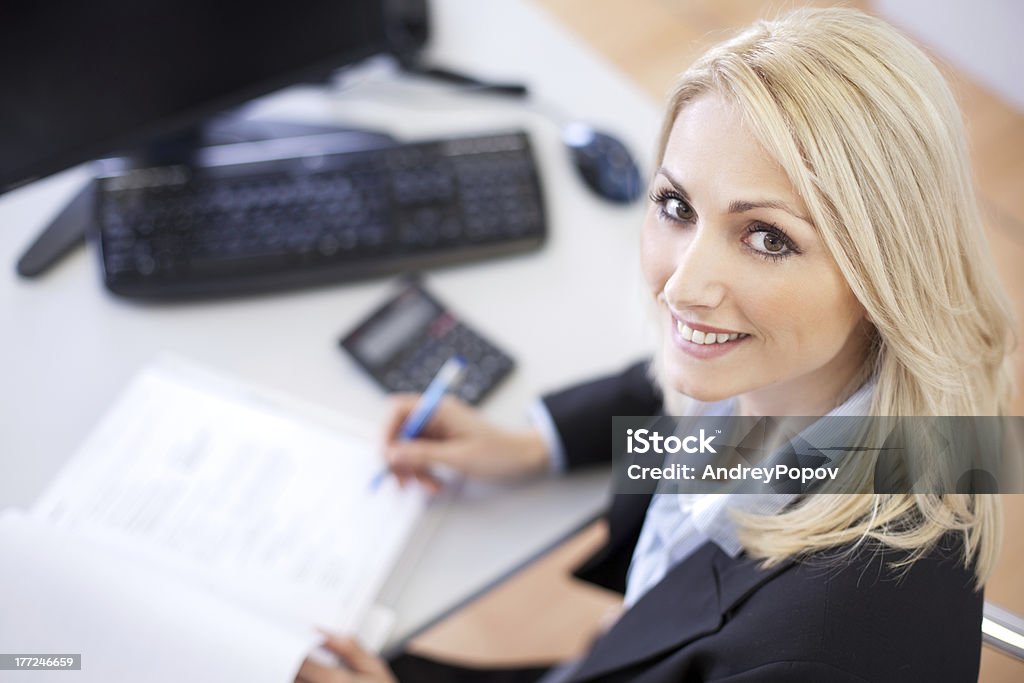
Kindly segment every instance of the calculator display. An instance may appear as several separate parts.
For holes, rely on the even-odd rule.
[[[376,367],[383,365],[390,359],[406,344],[432,322],[441,311],[430,301],[413,290],[406,292],[396,300],[359,335],[353,350],[369,364]]]

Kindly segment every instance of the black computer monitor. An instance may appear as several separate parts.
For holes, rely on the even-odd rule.
[[[410,43],[425,39],[425,0],[394,2],[387,0],[300,0],[253,2],[226,0],[43,0],[6,4],[0,18],[0,192],[102,155],[135,149],[163,136],[181,135],[213,114],[300,80],[322,79],[339,67],[376,53],[408,49]]]

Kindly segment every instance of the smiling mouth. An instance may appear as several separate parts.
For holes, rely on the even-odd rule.
[[[675,321],[676,328],[682,338],[692,343],[706,345],[721,344],[745,338],[751,335],[744,333],[736,333],[706,332],[699,330],[694,330],[680,320]]]

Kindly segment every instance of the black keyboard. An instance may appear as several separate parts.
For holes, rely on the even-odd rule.
[[[106,286],[116,294],[136,298],[175,299],[249,293],[376,277],[531,250],[540,247],[547,233],[541,186],[527,134],[513,133],[399,144],[367,150],[317,154],[236,163],[140,168],[102,174],[97,181],[95,232]]]

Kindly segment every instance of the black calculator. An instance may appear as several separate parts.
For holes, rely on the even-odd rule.
[[[413,282],[373,313],[340,341],[340,345],[388,392],[422,392],[445,362],[454,355],[461,355],[467,363],[465,374],[454,394],[472,404],[481,402],[513,369],[515,363],[508,355],[459,320],[418,283]]]

